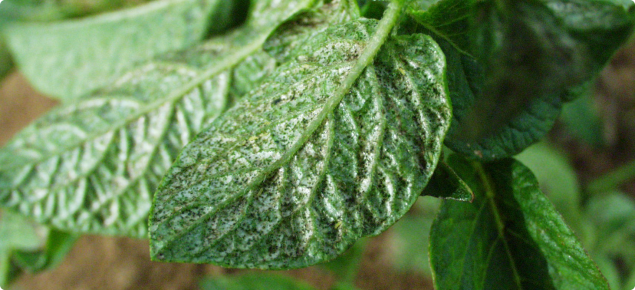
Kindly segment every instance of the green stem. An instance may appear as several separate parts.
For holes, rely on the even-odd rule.
[[[590,194],[599,194],[615,189],[623,183],[627,181],[635,178],[635,159],[629,163],[592,181],[587,185],[587,189]]]

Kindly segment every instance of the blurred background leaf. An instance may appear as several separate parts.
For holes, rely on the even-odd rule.
[[[4,0],[0,10],[0,17],[14,20],[29,21],[40,21],[44,22],[70,18],[75,18],[120,9],[127,8],[141,4],[145,2],[149,2],[154,0]]]
[[[50,229],[44,226],[38,224],[20,215],[4,210],[0,210],[0,286],[5,286],[22,271],[34,273],[53,268],[61,262],[77,240],[78,236]]]
[[[590,90],[586,90],[581,93],[577,99],[563,105],[562,113],[560,119],[565,125],[567,129],[573,136],[586,143],[594,147],[600,147],[605,146],[603,125],[601,117],[593,98],[593,94]]]
[[[65,19],[49,22],[36,22],[12,21],[2,31],[7,44],[19,69],[37,89],[46,94],[64,101],[73,100],[84,94],[110,83],[114,77],[118,77],[127,69],[136,63],[169,51],[183,49],[196,43],[207,37],[211,30],[216,32],[221,31],[231,25],[233,5],[242,1],[210,0],[157,0],[130,8],[125,5],[119,10],[77,19]],[[10,9],[10,5],[2,4],[0,11]]]

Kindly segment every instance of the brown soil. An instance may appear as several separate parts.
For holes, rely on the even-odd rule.
[[[0,86],[0,145],[4,144],[11,137],[29,123],[56,105],[57,102],[42,95],[36,92],[19,73],[13,73],[3,80]]]

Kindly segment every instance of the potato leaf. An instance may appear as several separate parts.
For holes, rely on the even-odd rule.
[[[583,241],[586,240],[583,229],[584,218],[582,217],[580,208],[582,204],[581,191],[575,170],[569,162],[564,154],[547,143],[538,143],[528,148],[522,153],[515,157],[533,172],[539,182],[541,190],[554,205],[557,210],[563,217],[567,223],[577,234]]]
[[[334,0],[323,5],[317,9],[310,10],[296,15],[278,27],[267,40],[263,46],[264,50],[268,52],[277,62],[282,63],[289,61],[292,56],[291,52],[298,46],[302,45],[306,40],[315,35],[320,33],[329,27],[331,24],[345,21],[355,19],[359,17],[359,13],[349,12],[357,7],[350,7],[352,2],[344,0]]]
[[[158,0],[4,0],[0,9],[0,17],[6,19],[28,21],[50,21],[80,17],[120,9],[132,7],[143,3]]]
[[[211,23],[210,18],[217,11],[224,7],[227,1],[221,0],[159,0],[131,8],[78,19],[43,23],[29,22],[15,22],[3,31],[9,47],[20,70],[39,91],[64,101],[73,100],[93,90],[112,82],[114,78],[119,77],[136,62],[143,61],[159,54],[191,46],[206,36],[209,25],[223,26],[224,23]]]
[[[476,0],[439,0],[435,1],[423,0],[412,2],[409,10],[410,14],[417,22],[436,35],[446,40],[458,50],[467,55],[471,55],[471,46],[469,35],[471,27],[470,19],[472,11],[475,7]]]
[[[268,268],[283,269],[303,267],[336,258],[361,237],[379,234],[405,214],[421,193],[436,166],[450,115],[450,109],[444,79],[444,59],[441,51],[431,38],[423,35],[396,37],[386,42],[373,63],[373,58],[387,36],[398,4],[392,3],[379,26],[375,20],[357,20],[333,26],[309,39],[293,52],[289,62],[282,65],[257,89],[218,119],[185,148],[163,181],[155,197],[150,223],[151,255],[155,260],[206,263],[242,268]]]
[[[0,245],[0,287],[6,287],[14,276],[16,269],[12,266],[11,258],[19,251],[36,251],[43,247],[46,240],[47,229],[39,225],[20,215],[8,211],[2,210],[0,213]]]
[[[436,290],[475,289],[609,289],[607,282],[553,206],[540,191],[537,181],[530,170],[517,161],[509,159],[483,165],[456,158],[450,164],[475,192],[475,199],[473,204],[448,200],[443,201],[440,212],[432,226],[430,252]]]
[[[260,48],[269,34],[276,26],[295,13],[310,6],[313,1],[284,1],[262,0],[256,2],[246,26],[230,34],[216,38],[188,50],[167,54],[126,73],[110,86],[52,111],[21,132],[4,148],[0,150],[0,205],[33,217],[39,222],[71,232],[122,235],[143,238],[147,237],[147,218],[151,205],[152,196],[163,176],[183,146],[225,109],[229,101],[228,96],[236,94],[245,89],[240,84],[256,82],[273,62]]]
[[[425,31],[432,31],[448,57],[449,84],[453,103],[453,123],[445,143],[452,149],[477,159],[493,160],[507,157],[518,153],[541,138],[550,130],[558,116],[563,102],[575,98],[583,88],[601,69],[618,47],[628,39],[635,23],[635,9],[627,11],[622,4],[600,1],[568,0],[527,0],[483,1],[441,0],[427,10],[417,10],[415,5],[411,10],[412,18],[422,25]]]

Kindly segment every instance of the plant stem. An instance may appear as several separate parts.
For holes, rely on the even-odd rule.
[[[627,164],[600,177],[592,181],[587,185],[587,189],[590,194],[599,194],[615,189],[623,183],[631,179],[635,178],[635,159]]]

